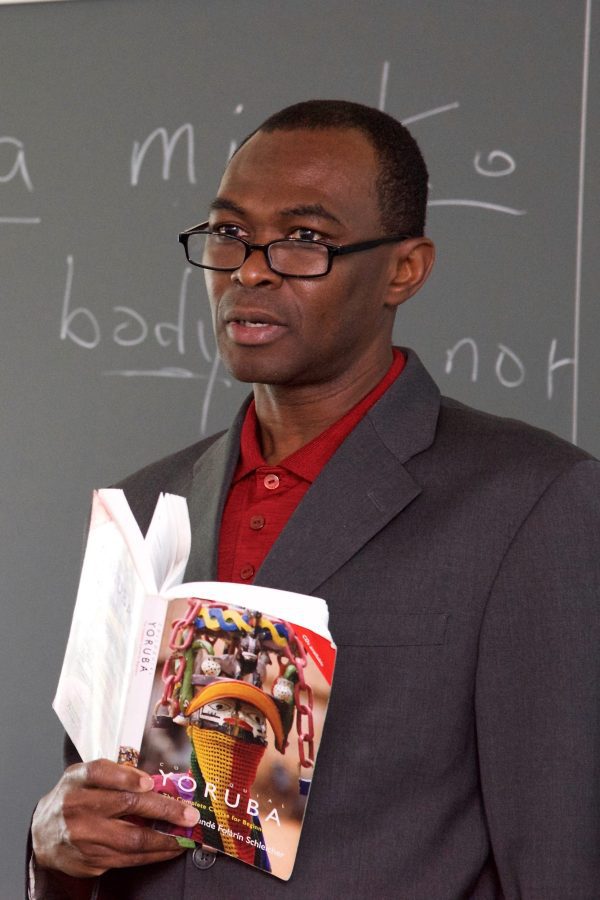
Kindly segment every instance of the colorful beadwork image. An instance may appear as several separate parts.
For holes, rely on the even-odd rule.
[[[328,699],[333,665],[331,646],[320,636],[263,613],[196,598],[171,601],[168,620],[163,633],[152,701],[138,764],[154,777],[155,789],[197,806],[201,817],[194,829],[157,828],[175,833],[183,845],[204,844],[285,879],[291,875]]]

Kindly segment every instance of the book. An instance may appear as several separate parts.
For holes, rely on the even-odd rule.
[[[197,827],[182,830],[161,822],[151,826],[173,834],[183,846],[201,845],[227,854],[286,880],[291,876],[331,688],[337,650],[328,628],[328,605],[320,598],[258,586],[218,582],[182,582],[192,540],[185,498],[161,493],[145,539],[141,533],[123,492],[115,488],[94,491],[89,531],[68,642],[53,707],[84,762],[101,757],[140,767],[153,777],[155,790],[196,806],[201,816]]]

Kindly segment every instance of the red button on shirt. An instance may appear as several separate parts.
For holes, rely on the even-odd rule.
[[[405,357],[400,350],[394,349],[394,359],[388,371],[375,388],[341,418],[309,443],[280,462],[276,468],[279,475],[266,462],[262,454],[254,402],[248,408],[240,436],[240,457],[224,509],[219,538],[218,577],[221,581],[247,582],[252,579],[298,504],[323,467],[361,419],[400,374],[405,364]],[[264,521],[261,526],[252,525],[260,520]]]
[[[247,564],[241,567],[240,574],[241,579],[245,580],[249,580],[254,576],[255,572],[254,568],[251,564]]]
[[[250,518],[250,528],[254,530],[259,530],[263,528],[265,524],[265,517],[261,515],[255,515]]]

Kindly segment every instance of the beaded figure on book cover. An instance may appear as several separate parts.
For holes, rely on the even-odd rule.
[[[175,616],[164,632],[155,686],[159,690],[141,749],[140,766],[154,774],[155,789],[196,805],[201,817],[196,828],[176,831],[181,844],[204,844],[286,879],[291,873],[327,704],[333,665],[331,646],[322,637],[283,620],[254,611],[196,598],[173,602]],[[294,724],[296,740],[289,740]]]

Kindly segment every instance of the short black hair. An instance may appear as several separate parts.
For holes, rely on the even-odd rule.
[[[376,183],[382,226],[386,233],[403,233],[413,236],[422,236],[424,232],[428,189],[428,171],[421,152],[415,140],[406,127],[390,115],[379,110],[359,103],[342,100],[309,100],[289,106],[267,118],[240,146],[258,132],[271,132],[279,130],[309,129],[314,130],[334,128],[343,129],[355,129],[363,133],[374,147],[378,160],[379,170]]]

